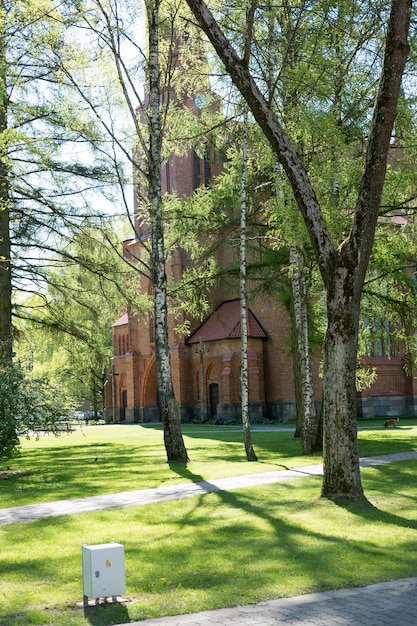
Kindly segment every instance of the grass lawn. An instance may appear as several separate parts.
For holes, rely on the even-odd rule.
[[[321,478],[315,476],[283,483],[197,496],[186,500],[56,518],[29,523],[0,526],[0,626],[47,624],[57,626],[118,624],[132,620],[254,602],[264,599],[365,584],[416,575],[417,567],[417,462],[402,462],[362,469],[363,484],[370,504],[342,504],[319,499]],[[166,464],[160,428],[136,426],[88,427],[69,435],[24,441],[21,458],[11,461],[9,470],[0,474],[0,507],[191,481],[311,464],[315,459],[299,457],[300,444],[290,432],[253,432],[253,441],[260,463],[246,463],[239,429],[230,427],[184,426],[185,441],[192,462],[184,469]],[[81,545],[104,543],[116,541],[125,545],[127,590],[125,595],[131,602],[125,606],[103,606],[87,617],[76,603],[82,599]],[[417,449],[417,422],[404,419],[395,430],[384,431],[381,422],[367,422],[359,433],[361,456],[365,456]]]

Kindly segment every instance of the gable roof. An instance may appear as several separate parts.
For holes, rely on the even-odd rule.
[[[191,344],[198,343],[201,337],[203,341],[212,341],[226,339],[237,339],[241,337],[240,301],[238,299],[223,302],[205,322],[204,322],[195,330],[187,341],[187,344]],[[258,321],[250,309],[248,309],[248,337],[266,339],[267,335]]]
[[[128,315],[129,314],[125,313],[111,325],[112,328],[125,325],[129,324],[128,323]]]

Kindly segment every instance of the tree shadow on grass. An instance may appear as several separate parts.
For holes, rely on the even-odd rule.
[[[370,522],[381,522],[388,525],[417,530],[417,520],[413,519],[383,510],[374,505],[370,500],[366,499],[358,501],[351,501],[335,499],[334,503],[345,510]],[[178,464],[170,464],[171,469],[183,477],[196,483],[197,482],[205,488],[207,493],[217,492],[221,498],[229,503],[233,499],[237,507],[241,507],[256,513],[257,507],[252,503],[248,503],[245,498],[221,490],[215,485],[192,473],[188,468]],[[374,489],[380,489],[381,481],[385,484],[389,493],[394,493],[396,488],[396,479],[404,474],[402,478],[404,482],[408,479],[407,470],[410,463],[399,462],[391,464],[372,467],[372,471],[378,473],[374,478]],[[306,471],[304,472],[302,468],[297,468],[299,472],[307,477],[313,475]],[[295,470],[282,464],[276,466],[286,470]],[[276,523],[277,520],[271,516],[271,521]]]
[[[323,525],[304,527],[297,519],[298,512],[305,511],[310,507],[328,506],[321,499],[295,502],[294,488],[292,484],[279,483],[281,496],[274,497],[267,496],[268,502],[262,499],[259,503],[246,492],[224,491],[217,489],[215,485],[203,480],[184,466],[174,465],[170,468],[187,479],[207,485],[207,491],[215,492],[221,503],[261,519],[269,525],[276,540],[271,539],[269,551],[273,551],[277,548],[281,556],[295,562],[299,562],[304,573],[308,575],[311,581],[311,590],[332,589],[334,582],[333,578],[347,586],[358,583],[354,571],[350,580],[345,573],[340,573],[340,555],[346,550],[354,560],[374,559],[377,564],[380,557],[379,549],[363,541],[361,536],[350,538],[348,544],[345,537],[327,533],[325,521],[322,514]],[[350,514],[362,517],[370,526],[377,521],[385,525],[417,530],[417,521],[397,514],[384,511],[367,502],[349,502],[335,501],[334,505],[344,508]],[[232,539],[235,533],[242,533],[242,536],[248,536],[248,529],[237,521],[228,528]],[[294,518],[286,514],[286,501],[295,514]],[[304,547],[306,534],[309,536],[308,547]],[[256,543],[252,558],[257,559]],[[282,498],[282,488],[286,490],[286,498]],[[189,518],[182,523],[193,523]],[[206,495],[200,495],[201,504]],[[226,527],[222,527],[222,533],[226,533]],[[306,559],[305,554],[307,550],[310,556]],[[195,511],[200,507],[197,503]]]
[[[275,553],[278,561],[282,555],[292,563],[298,560],[303,564],[311,581],[312,589],[319,590],[320,586],[317,582],[317,568],[332,571],[327,550],[314,546],[314,557],[306,562],[303,556],[304,549],[301,542],[303,529],[288,517],[280,514],[276,504],[285,507],[285,501],[292,502],[293,488],[290,484],[279,483],[281,497],[283,488],[286,493],[284,499],[277,500],[268,494],[259,504],[255,496],[243,491],[224,490],[195,474],[183,465],[170,464],[171,469],[183,477],[201,485],[205,491],[196,499],[196,503],[181,520],[181,527],[193,526],[196,532],[192,550],[202,552],[207,555],[207,571],[187,581],[183,580],[183,585],[192,588],[199,585],[204,573],[204,586],[208,589],[219,586],[219,570],[210,571],[211,552],[221,554],[223,547],[236,544],[238,548],[233,554],[232,562],[227,564],[222,574],[224,581],[222,592],[231,585],[232,580],[248,570],[249,564],[253,564],[259,585],[270,584],[271,554]],[[224,507],[225,515],[224,520],[213,502],[207,504],[207,517],[201,517],[201,511],[205,510],[206,498],[213,493],[217,498],[219,507]],[[340,539],[328,538],[313,530],[310,534],[316,536],[317,544],[338,541]],[[257,522],[247,524],[251,517],[268,525],[271,532],[259,533]],[[237,513],[229,517],[227,511],[232,509]],[[242,597],[237,597],[236,603],[242,602]],[[277,578],[282,574],[277,567]],[[219,531],[213,533],[213,524]],[[250,535],[252,540],[246,541]]]
[[[289,523],[288,519],[284,520],[274,514],[272,508],[270,512],[265,510],[265,508],[257,505],[249,495],[242,493],[238,493],[234,490],[228,490],[220,488],[216,484],[206,480],[201,476],[195,474],[182,464],[171,463],[170,468],[184,478],[200,485],[205,492],[200,495],[199,502],[201,503],[205,496],[211,494],[215,494],[219,499],[219,501],[227,506],[244,511],[268,522],[275,533],[277,537],[281,537],[284,529],[297,534],[300,530]],[[291,493],[293,488],[289,484],[288,502],[292,501]],[[305,477],[315,477],[315,475],[304,472]],[[280,488],[284,487],[285,483],[279,482]],[[281,500],[279,504],[284,506],[285,502]],[[249,484],[248,488],[254,487]],[[197,504],[196,509],[200,506]]]
[[[375,466],[369,469],[364,477],[365,492],[381,494],[381,492],[388,497],[405,499],[410,502],[410,506],[415,510],[417,502],[413,491],[406,490],[404,493],[398,493],[399,488],[399,484],[407,485],[410,480],[410,471],[412,477],[417,462],[406,462],[402,461],[385,465]],[[335,499],[334,503],[352,514],[372,523],[378,522],[408,529],[417,529],[417,519],[410,519],[405,516],[385,511],[372,503],[372,494],[368,498],[360,501],[351,501]],[[381,485],[385,486],[381,490]]]
[[[333,501],[336,505],[352,514],[360,517],[369,522],[380,522],[404,528],[417,530],[417,520],[410,519],[388,512],[381,510],[369,501],[354,502],[337,499]]]

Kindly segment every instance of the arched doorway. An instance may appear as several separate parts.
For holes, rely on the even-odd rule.
[[[142,400],[141,404],[142,422],[161,421],[160,409],[159,406],[157,386],[156,361],[155,356],[148,364],[142,380],[142,385],[141,396]]]
[[[211,383],[209,386],[209,402],[210,406],[211,418],[213,418],[218,415],[217,414],[217,407],[219,400],[219,387],[217,383]]]
[[[123,388],[121,396],[121,409],[120,420],[121,422],[125,422],[126,418],[127,396],[127,390]]]

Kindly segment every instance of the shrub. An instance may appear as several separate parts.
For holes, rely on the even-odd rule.
[[[62,398],[58,390],[53,387],[48,381],[34,378],[19,365],[8,363],[0,363],[0,463],[17,455],[19,451],[21,436],[27,436],[38,429],[43,428],[57,433],[57,424],[69,408],[66,401]]]

